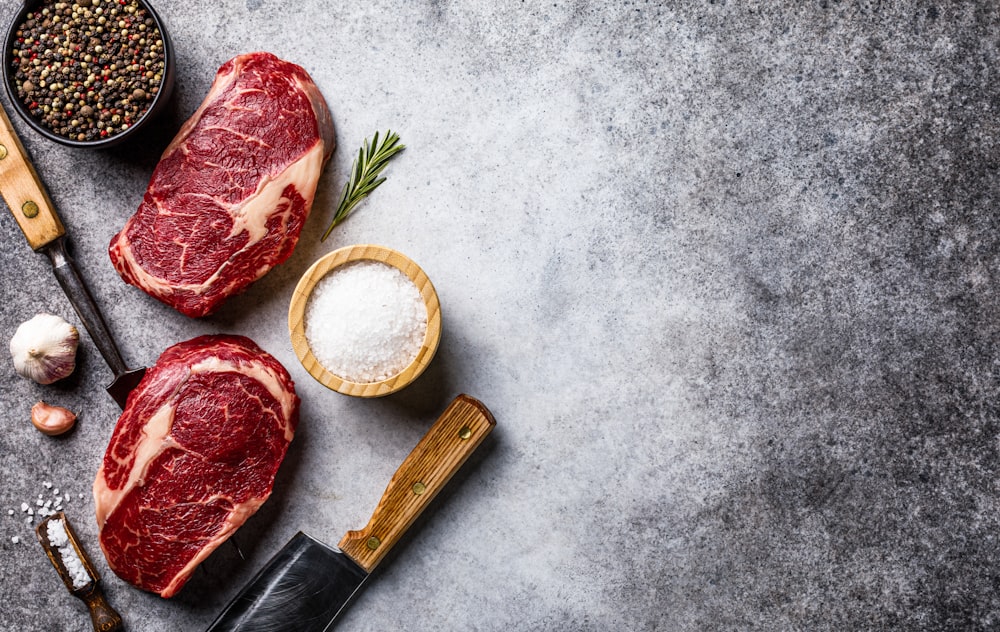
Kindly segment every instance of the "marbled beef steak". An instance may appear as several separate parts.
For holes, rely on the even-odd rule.
[[[297,425],[299,401],[289,374],[279,362],[242,335],[201,336],[168,348],[132,393],[117,424],[93,486],[101,546],[113,572],[138,587],[170,598],[182,587],[196,566],[248,519],[270,495],[275,477]]]
[[[205,100],[168,146],[155,169],[139,209],[112,240],[108,251],[113,264],[124,280],[189,316],[198,317],[210,314],[229,297],[240,292],[291,255],[311,207],[322,168],[334,149],[334,129],[328,108],[316,85],[302,68],[265,52],[235,57],[220,68]]]

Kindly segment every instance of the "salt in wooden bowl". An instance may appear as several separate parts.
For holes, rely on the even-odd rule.
[[[441,317],[439,300],[434,287],[425,273],[417,264],[398,251],[382,246],[366,244],[345,247],[329,253],[318,260],[304,273],[294,290],[289,309],[288,322],[293,349],[303,366],[311,376],[325,386],[342,394],[359,397],[381,397],[398,391],[413,382],[428,366],[437,350],[441,334]],[[332,372],[320,363],[310,348],[306,333],[306,312],[311,294],[320,280],[337,268],[347,264],[364,260],[380,262],[396,268],[414,283],[422,298],[427,314],[427,326],[422,344],[414,360],[406,367],[396,374],[380,381],[363,383],[350,381]]]

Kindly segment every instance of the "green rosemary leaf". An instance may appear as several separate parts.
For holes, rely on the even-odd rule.
[[[380,145],[379,142],[379,132],[374,133],[371,142],[366,138],[351,169],[349,180],[345,185],[338,208],[330,225],[322,236],[321,241],[325,240],[336,226],[349,216],[356,206],[376,188],[384,182],[386,177],[378,177],[393,156],[405,149],[405,145],[399,144],[399,136],[388,129]]]
[[[386,178],[381,179],[376,181],[359,189],[358,192],[358,197],[363,196],[368,194],[380,185]]]
[[[355,162],[350,182],[352,187],[357,185],[355,184],[362,179],[364,166],[368,159],[366,156],[365,148],[360,150],[357,160]]]

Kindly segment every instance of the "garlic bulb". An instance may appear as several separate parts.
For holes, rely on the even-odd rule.
[[[40,401],[31,408],[31,420],[34,426],[40,431],[49,436],[54,436],[62,434],[70,430],[76,422],[76,415],[67,409],[57,406],[50,405],[44,402]]]
[[[79,334],[76,328],[58,316],[41,312],[19,326],[10,342],[10,350],[17,373],[41,384],[50,384],[71,374],[75,368],[75,357],[79,340]]]

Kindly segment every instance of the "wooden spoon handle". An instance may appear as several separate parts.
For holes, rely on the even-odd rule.
[[[482,403],[466,395],[459,395],[428,431],[394,474],[365,529],[347,532],[338,547],[365,570],[370,573],[398,541],[407,529],[492,430],[496,424],[492,414]]]
[[[5,111],[0,106],[0,193],[33,250],[37,250],[57,239],[65,234],[65,230],[46,191],[33,166]]]

